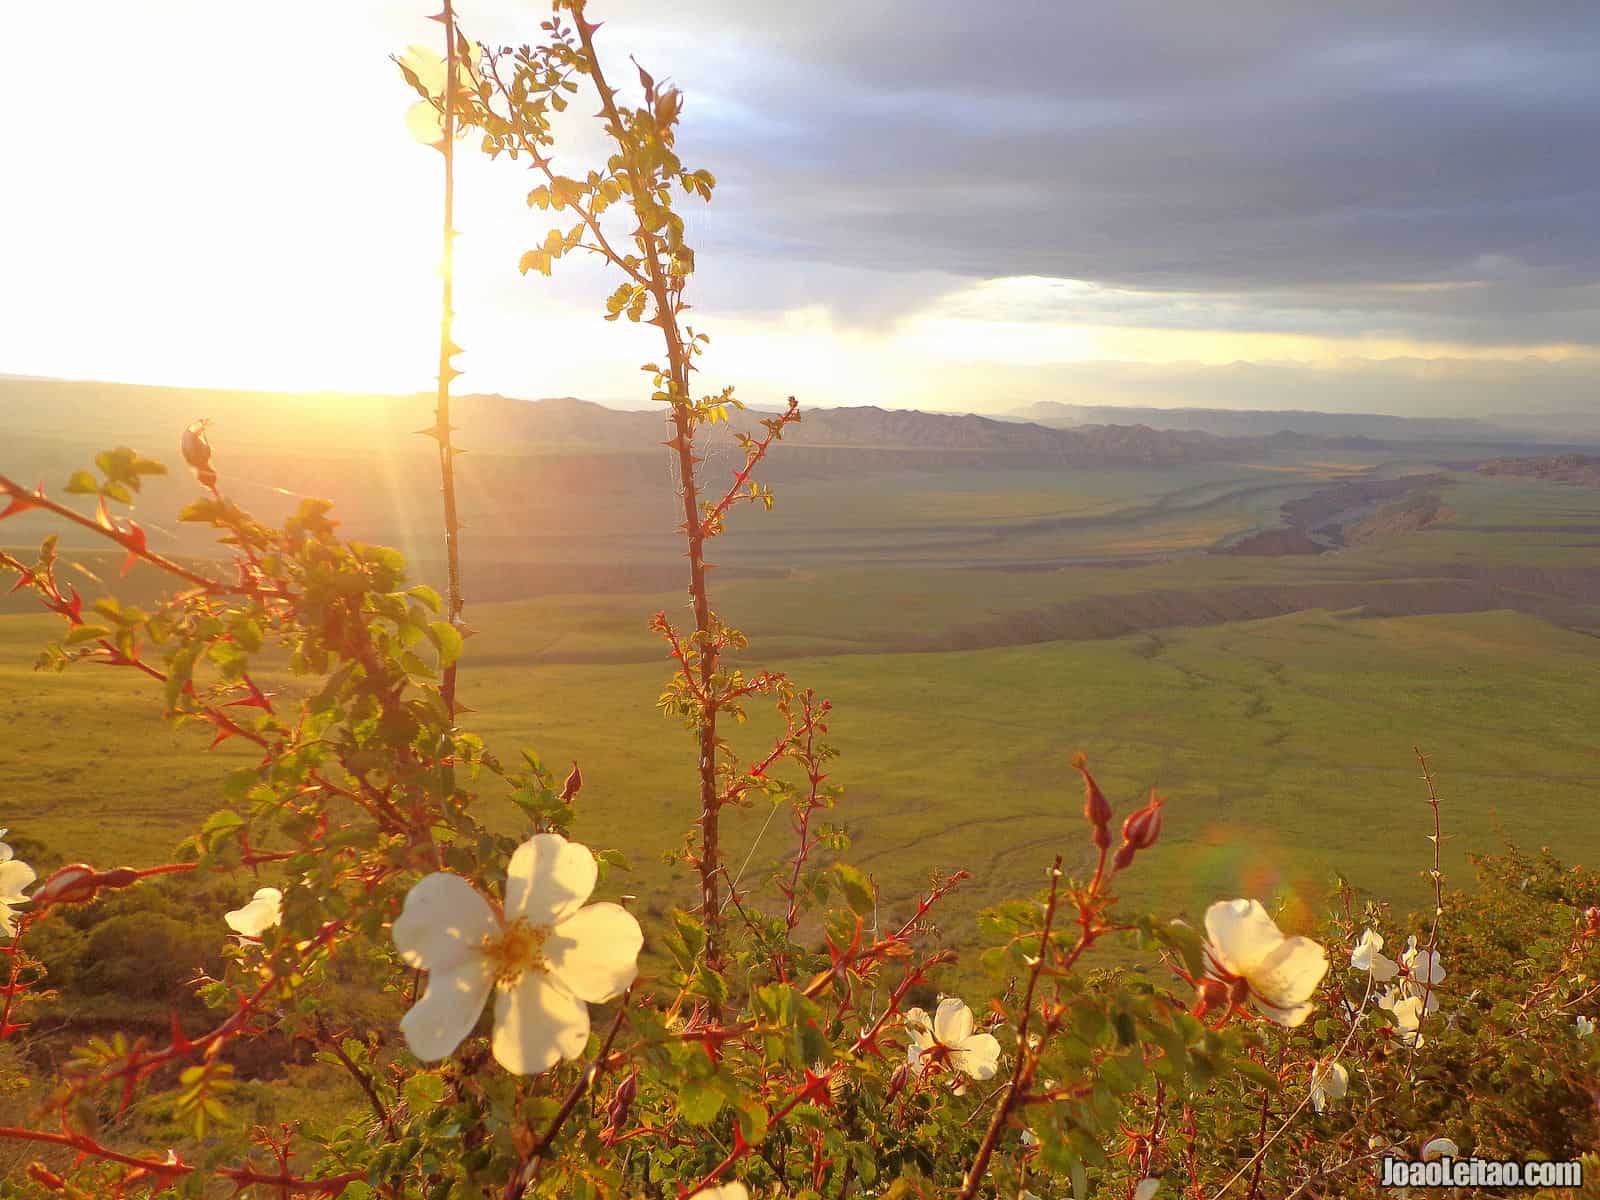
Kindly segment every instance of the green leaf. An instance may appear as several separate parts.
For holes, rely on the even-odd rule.
[[[769,1115],[765,1107],[753,1097],[741,1096],[735,1103],[735,1116],[741,1135],[747,1143],[756,1144],[764,1140],[769,1125]]]
[[[706,944],[706,935],[703,926],[690,914],[675,908],[670,912],[675,928],[692,958],[698,958]]]
[[[440,1075],[428,1073],[419,1073],[408,1078],[403,1087],[403,1092],[408,1105],[413,1113],[425,1113],[441,1102],[444,1098],[447,1090],[445,1081]]]
[[[690,1080],[683,1084],[678,1094],[679,1113],[692,1125],[703,1126],[709,1124],[722,1109],[724,1102],[723,1093],[714,1081]]]
[[[72,494],[98,494],[99,487],[93,475],[84,469],[74,472],[65,486],[65,491]]]
[[[1236,1060],[1234,1065],[1240,1074],[1260,1084],[1270,1092],[1275,1093],[1278,1089],[1278,1080],[1267,1068],[1252,1059],[1242,1057]]]
[[[201,831],[201,836],[208,846],[214,847],[224,836],[245,825],[244,818],[232,810],[220,810],[208,817]]]
[[[428,626],[429,636],[438,650],[441,667],[447,667],[459,659],[464,645],[461,633],[450,623],[443,621],[433,621]]]
[[[1156,936],[1179,952],[1191,976],[1199,978],[1204,974],[1206,966],[1201,935],[1193,927],[1178,921],[1172,921],[1156,929]]]
[[[439,593],[434,589],[426,585],[417,585],[407,590],[406,595],[418,599],[431,610],[435,612],[441,611],[443,603]]]
[[[833,870],[846,901],[854,912],[862,916],[870,916],[875,906],[875,891],[869,878],[858,869],[847,864],[839,863],[834,865]]]

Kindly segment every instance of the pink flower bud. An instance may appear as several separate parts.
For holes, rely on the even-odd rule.
[[[36,912],[52,905],[86,903],[94,899],[102,888],[117,889],[127,887],[138,881],[142,874],[132,867],[121,867],[100,873],[87,864],[76,863],[63,866],[56,871],[28,898],[34,903]]]
[[[902,1063],[890,1076],[884,1100],[892,1100],[904,1087],[909,1077],[909,1064]]]
[[[619,1084],[607,1109],[608,1124],[613,1131],[620,1130],[628,1115],[637,1093],[638,1073],[636,1069]]]
[[[1161,808],[1167,801],[1152,791],[1151,800],[1143,807],[1128,815],[1122,826],[1122,835],[1125,842],[1137,850],[1149,849],[1158,839],[1162,823]]]
[[[63,866],[50,875],[30,896],[36,911],[54,904],[82,903],[92,899],[98,890],[97,871],[87,864],[76,863]]]
[[[1084,815],[1093,827],[1093,842],[1101,850],[1108,848],[1110,843],[1109,825],[1113,817],[1112,809],[1087,767],[1086,756],[1079,752],[1072,760],[1072,764],[1083,777],[1085,784],[1085,796]]]
[[[583,782],[580,770],[575,760],[572,769],[565,781],[560,798],[562,803],[571,803],[581,789]]]

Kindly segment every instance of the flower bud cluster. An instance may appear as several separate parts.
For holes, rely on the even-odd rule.
[[[1124,819],[1121,829],[1122,843],[1113,858],[1113,871],[1119,871],[1131,865],[1136,853],[1154,846],[1159,837],[1162,824],[1161,809],[1167,801],[1152,790],[1149,801]],[[1110,825],[1114,816],[1112,808],[1088,768],[1086,756],[1079,752],[1072,760],[1073,767],[1082,775],[1085,785],[1084,816],[1091,826],[1093,844],[1101,851],[1109,850],[1111,843]]]

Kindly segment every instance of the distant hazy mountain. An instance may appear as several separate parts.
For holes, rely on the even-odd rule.
[[[1355,414],[1292,410],[1163,409],[1076,405],[1054,401],[1041,401],[1009,414],[1019,420],[1064,428],[1105,423],[1142,424],[1158,430],[1199,432],[1225,437],[1267,437],[1284,432],[1325,437],[1364,437],[1387,441],[1455,440],[1474,441],[1504,441],[1525,427],[1511,422],[1455,418],[1410,418],[1378,414]],[[1529,424],[1529,432],[1561,433],[1555,426],[1541,430]]]
[[[432,397],[325,394],[297,395],[0,378],[0,432],[95,448],[125,441],[149,452],[167,452],[188,422],[204,416],[213,422],[213,439],[258,451],[287,450],[338,457],[424,446],[412,433],[431,419]],[[1033,463],[1176,463],[1241,457],[1262,450],[1260,441],[1231,441],[1198,431],[1161,431],[1127,420],[1066,429],[984,417],[868,407],[809,410],[785,436],[785,445],[812,451],[892,452],[911,455],[907,465],[918,465],[918,455],[998,456]],[[466,395],[452,401],[459,443],[481,454],[550,455],[656,451],[665,437],[664,412],[619,410],[568,397],[527,401],[495,395]],[[758,432],[762,413],[746,412],[709,434],[729,441],[733,432]]]
[[[305,497],[331,498],[347,536],[396,546],[427,570],[438,553],[439,500],[435,445],[415,432],[432,421],[432,396],[288,395],[0,378],[0,472],[30,486],[38,480],[55,489],[103,449],[125,444],[164,461],[172,473],[147,480],[134,512],[163,552],[202,554],[214,549],[209,533],[172,520],[198,490],[177,449],[188,423],[206,417],[224,489],[263,520],[279,521]],[[466,452],[457,475],[464,536],[482,590],[535,592],[611,588],[618,573],[663,590],[677,582],[681,550],[672,532],[677,503],[665,411],[624,411],[570,398],[525,401],[494,395],[467,395],[452,404],[457,446]],[[1279,445],[1279,439],[1229,439],[1129,425],[1060,429],[981,417],[896,411],[869,407],[807,411],[763,469],[763,481],[777,486],[906,471],[1184,463],[1254,457]],[[725,487],[743,458],[732,433],[758,431],[762,413],[744,412],[709,431],[702,450],[708,487]],[[46,516],[23,512],[0,527],[0,545],[30,545],[55,526]],[[93,540],[69,528],[62,544],[78,550]]]
[[[863,406],[804,410],[801,422],[784,433],[784,446],[789,449],[916,452],[1011,456],[1038,462],[1170,463],[1233,458],[1260,451],[1260,442],[1236,442],[1201,433],[1161,431],[1129,424],[1063,429],[967,414],[959,415]],[[496,396],[469,396],[460,402],[460,424],[478,432],[491,431],[496,447],[614,449],[654,447],[663,439],[663,412],[621,411],[570,398],[524,402]],[[708,431],[710,437],[728,439],[733,432],[758,433],[762,412],[734,413],[727,426]]]
[[[1488,420],[1503,427],[1530,431],[1551,440],[1568,440],[1600,443],[1600,398],[1596,398],[1595,408],[1589,411],[1551,412],[1491,415]]]

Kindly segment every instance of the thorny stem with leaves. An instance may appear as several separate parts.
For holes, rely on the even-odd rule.
[[[573,5],[573,20],[585,54],[587,70],[598,93],[610,135],[622,149],[623,168],[630,181],[629,196],[641,219],[636,238],[642,248],[647,287],[655,304],[654,320],[665,339],[669,365],[668,387],[674,435],[667,444],[676,455],[689,567],[689,593],[695,619],[701,701],[697,766],[700,782],[700,843],[698,847],[702,917],[707,927],[707,963],[714,971],[720,964],[720,900],[717,868],[720,864],[717,723],[720,705],[712,691],[720,650],[712,613],[706,576],[705,531],[701,520],[697,476],[700,459],[695,455],[695,419],[690,390],[690,374],[694,369],[679,322],[681,292],[672,288],[662,263],[660,241],[652,230],[654,180],[641,168],[593,45],[595,26],[586,19],[581,1]]]
[[[606,131],[620,152],[609,164],[626,182],[625,190],[639,222],[632,236],[642,252],[638,259],[618,256],[601,237],[599,250],[644,287],[654,307],[649,321],[660,329],[667,353],[667,370],[657,373],[669,405],[672,436],[666,444],[675,455],[689,570],[688,591],[696,625],[690,644],[694,661],[700,811],[695,858],[700,880],[700,912],[707,933],[706,960],[712,971],[722,967],[720,813],[725,801],[718,779],[723,746],[718,734],[719,718],[731,697],[719,692],[719,667],[728,638],[711,606],[705,545],[720,529],[721,519],[784,426],[799,417],[794,399],[781,419],[767,422],[767,438],[747,444],[747,462],[722,500],[702,512],[696,435],[705,415],[690,394],[698,336],[682,325],[683,293],[693,256],[681,243],[681,224],[658,199],[660,165],[646,160],[645,140],[652,137],[669,146],[680,106],[674,89],[658,89],[648,73],[639,69],[648,107],[625,120],[596,53],[593,37],[598,25],[586,19],[584,0],[573,0],[569,7],[583,53],[579,69],[588,75],[598,95]],[[598,235],[599,223],[586,214],[585,223]],[[670,243],[664,240],[663,230],[672,231]]]
[[[1429,873],[1433,889],[1434,906],[1428,934],[1426,968],[1422,988],[1421,1006],[1418,1016],[1419,1022],[1426,1017],[1435,973],[1435,955],[1440,922],[1444,911],[1442,862],[1441,851],[1442,829],[1440,813],[1440,803],[1435,778],[1427,759],[1419,747],[1412,747],[1421,769],[1428,794],[1428,802],[1432,813],[1433,831],[1429,838],[1432,848],[1432,865]],[[1416,1057],[1421,1041],[1420,1035],[1412,1039],[1407,1067],[1407,1080],[1415,1079]]]
[[[459,451],[453,446],[450,416],[450,383],[460,373],[451,360],[461,349],[453,342],[453,271],[456,231],[454,227],[454,149],[456,126],[457,61],[462,49],[451,0],[443,0],[442,11],[435,17],[445,28],[445,100],[443,112],[443,138],[437,147],[443,158],[443,175],[440,346],[439,344],[435,425],[421,432],[437,442],[443,509],[447,579],[446,619],[459,630],[464,603],[461,582],[459,536],[461,527],[457,507],[454,460]],[[440,694],[452,715],[456,709],[457,664],[453,660],[444,670]]]
[[[970,1200],[977,1195],[995,1147],[1011,1115],[1020,1104],[1038,1061],[1028,1043],[1028,1030],[1032,1014],[1033,998],[1040,978],[1051,958],[1051,936],[1059,901],[1062,876],[1061,858],[1058,854],[1050,870],[1050,888],[1039,938],[1039,949],[1030,970],[1015,1025],[1017,1047],[1012,1076],[994,1112],[978,1150],[964,1178],[959,1200]],[[1074,961],[1094,938],[1092,919],[1085,907],[1080,911],[1082,926],[1079,941],[1069,957]],[[1098,891],[1106,858],[1106,850],[1102,846],[1094,879],[1084,898],[1084,904],[1092,901]]]
[[[618,1009],[594,1059],[575,1082],[545,1132],[513,1171],[504,1193],[504,1200],[516,1200],[535,1179],[531,1172],[549,1153],[558,1135],[581,1101],[593,1088],[601,1073],[611,1065],[613,1045],[627,1020],[628,1007],[632,999],[632,990],[628,989],[617,1001]]]

